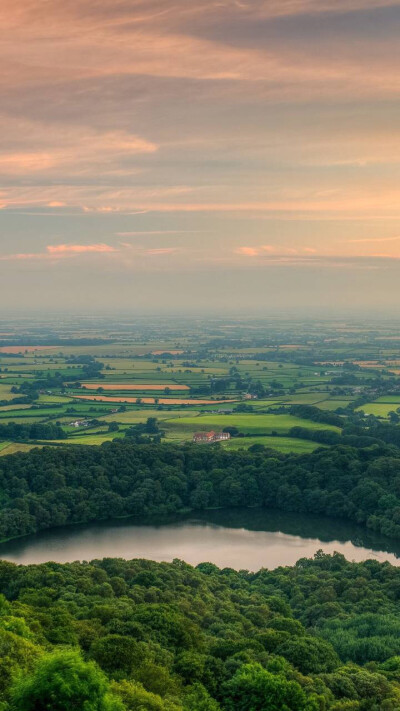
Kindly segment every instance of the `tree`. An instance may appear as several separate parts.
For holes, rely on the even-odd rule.
[[[319,671],[332,672],[339,664],[339,659],[331,644],[318,638],[303,637],[301,638],[293,638],[286,642],[277,649],[277,653],[285,657],[304,674],[315,673]]]
[[[237,427],[233,426],[228,426],[223,429],[224,434],[225,433],[229,433],[231,437],[237,437],[239,434],[239,430]]]
[[[142,684],[138,682],[129,682],[124,680],[118,683],[112,682],[112,690],[121,697],[129,710],[136,711],[181,711],[181,707],[178,707],[173,704],[168,704],[168,710],[161,697],[145,690]]]
[[[86,663],[77,651],[63,651],[43,655],[32,674],[21,678],[17,681],[11,692],[11,708],[15,711],[89,711],[124,711],[125,707],[121,701],[109,693],[107,681],[103,674],[93,662]]]
[[[284,676],[270,673],[259,664],[246,664],[239,669],[230,681],[224,685],[224,708],[228,711],[317,711],[320,707],[316,699],[307,699],[306,695],[299,684],[294,681],[288,681]]]
[[[107,674],[111,674],[121,671],[129,675],[133,666],[139,666],[142,661],[143,656],[143,652],[139,643],[135,640],[130,638],[114,634],[116,635],[108,635],[94,642],[91,649],[91,656]]]
[[[183,704],[184,711],[219,711],[220,707],[218,703],[210,696],[202,684],[197,683],[188,687],[186,693]]]
[[[145,428],[145,432],[151,434],[156,434],[160,432],[158,425],[157,418],[153,417],[148,417],[146,423]]]

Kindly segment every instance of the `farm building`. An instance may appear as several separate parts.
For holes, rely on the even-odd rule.
[[[209,432],[198,432],[194,434],[193,438],[193,442],[198,443],[210,443],[219,441],[230,440],[230,433],[226,432],[220,432],[216,433],[214,430]]]

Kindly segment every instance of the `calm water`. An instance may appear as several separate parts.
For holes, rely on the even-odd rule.
[[[360,561],[371,558],[400,565],[400,542],[377,536],[360,527],[336,520],[293,514],[286,514],[254,509],[208,512],[201,515],[165,521],[157,525],[149,521],[139,523],[128,519],[98,524],[66,527],[0,545],[0,557],[21,564],[39,563],[48,561],[67,562],[107,557],[144,558],[160,561],[170,561],[177,557],[194,565],[206,561],[212,562],[221,567],[256,570],[262,567],[273,568],[282,565],[293,565],[300,557],[311,557],[319,548],[328,553],[337,551],[343,554],[350,560]]]

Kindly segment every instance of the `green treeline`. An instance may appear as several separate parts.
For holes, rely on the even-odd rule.
[[[65,433],[60,425],[51,423],[47,424],[40,423],[28,424],[20,424],[13,422],[5,424],[0,424],[0,440],[10,440],[14,441],[31,439],[34,440],[51,440],[65,438]]]
[[[332,411],[325,411],[311,405],[299,404],[301,405],[293,405],[289,407],[290,414],[304,419],[308,419],[316,422],[320,422],[336,426],[340,428],[344,427],[344,419]]]
[[[294,567],[254,573],[219,568],[207,562],[194,568],[181,561],[158,563],[141,560],[126,561],[117,559],[67,564],[48,563],[26,567],[0,561],[0,707],[2,711],[212,711],[397,711],[400,707],[400,569],[373,561],[357,564],[347,562],[343,556],[317,554],[313,560],[301,559]]]
[[[280,455],[271,450],[229,452],[217,447],[188,446],[184,447],[164,444],[136,444],[126,440],[106,443],[100,447],[67,447],[49,448],[3,457],[0,462],[0,539],[11,538],[62,525],[125,516],[161,515],[215,507],[258,506],[296,512],[307,512],[345,518],[392,537],[400,537],[400,452],[397,448],[382,444],[358,449],[341,445],[303,455]]]

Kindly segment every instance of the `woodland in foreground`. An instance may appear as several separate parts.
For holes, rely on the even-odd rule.
[[[26,567],[0,562],[0,706],[3,711],[72,711],[292,711],[392,711],[400,708],[400,569],[373,561],[357,564],[347,562],[342,555],[329,556],[319,553],[314,560],[301,559],[294,567],[254,573],[222,569],[206,562],[195,569],[181,561],[161,564],[142,560],[127,561],[116,559],[68,564],[49,563]]]
[[[349,564],[342,555],[329,556],[319,553],[314,560],[301,559],[294,567],[252,572],[218,568],[207,562],[194,568],[181,561],[165,563],[111,559],[69,564],[48,563],[26,567],[0,561],[0,711],[261,711],[391,711],[400,710],[400,568],[371,561]],[[262,446],[230,453],[220,448],[141,443],[129,438],[95,447],[57,447],[2,457],[0,465],[1,512],[0,537],[6,539],[62,525],[130,515],[160,516],[217,507],[266,507],[287,511],[320,513],[353,521],[396,538],[400,537],[400,451],[393,443],[359,441],[358,448],[341,443],[300,456],[279,454]]]

